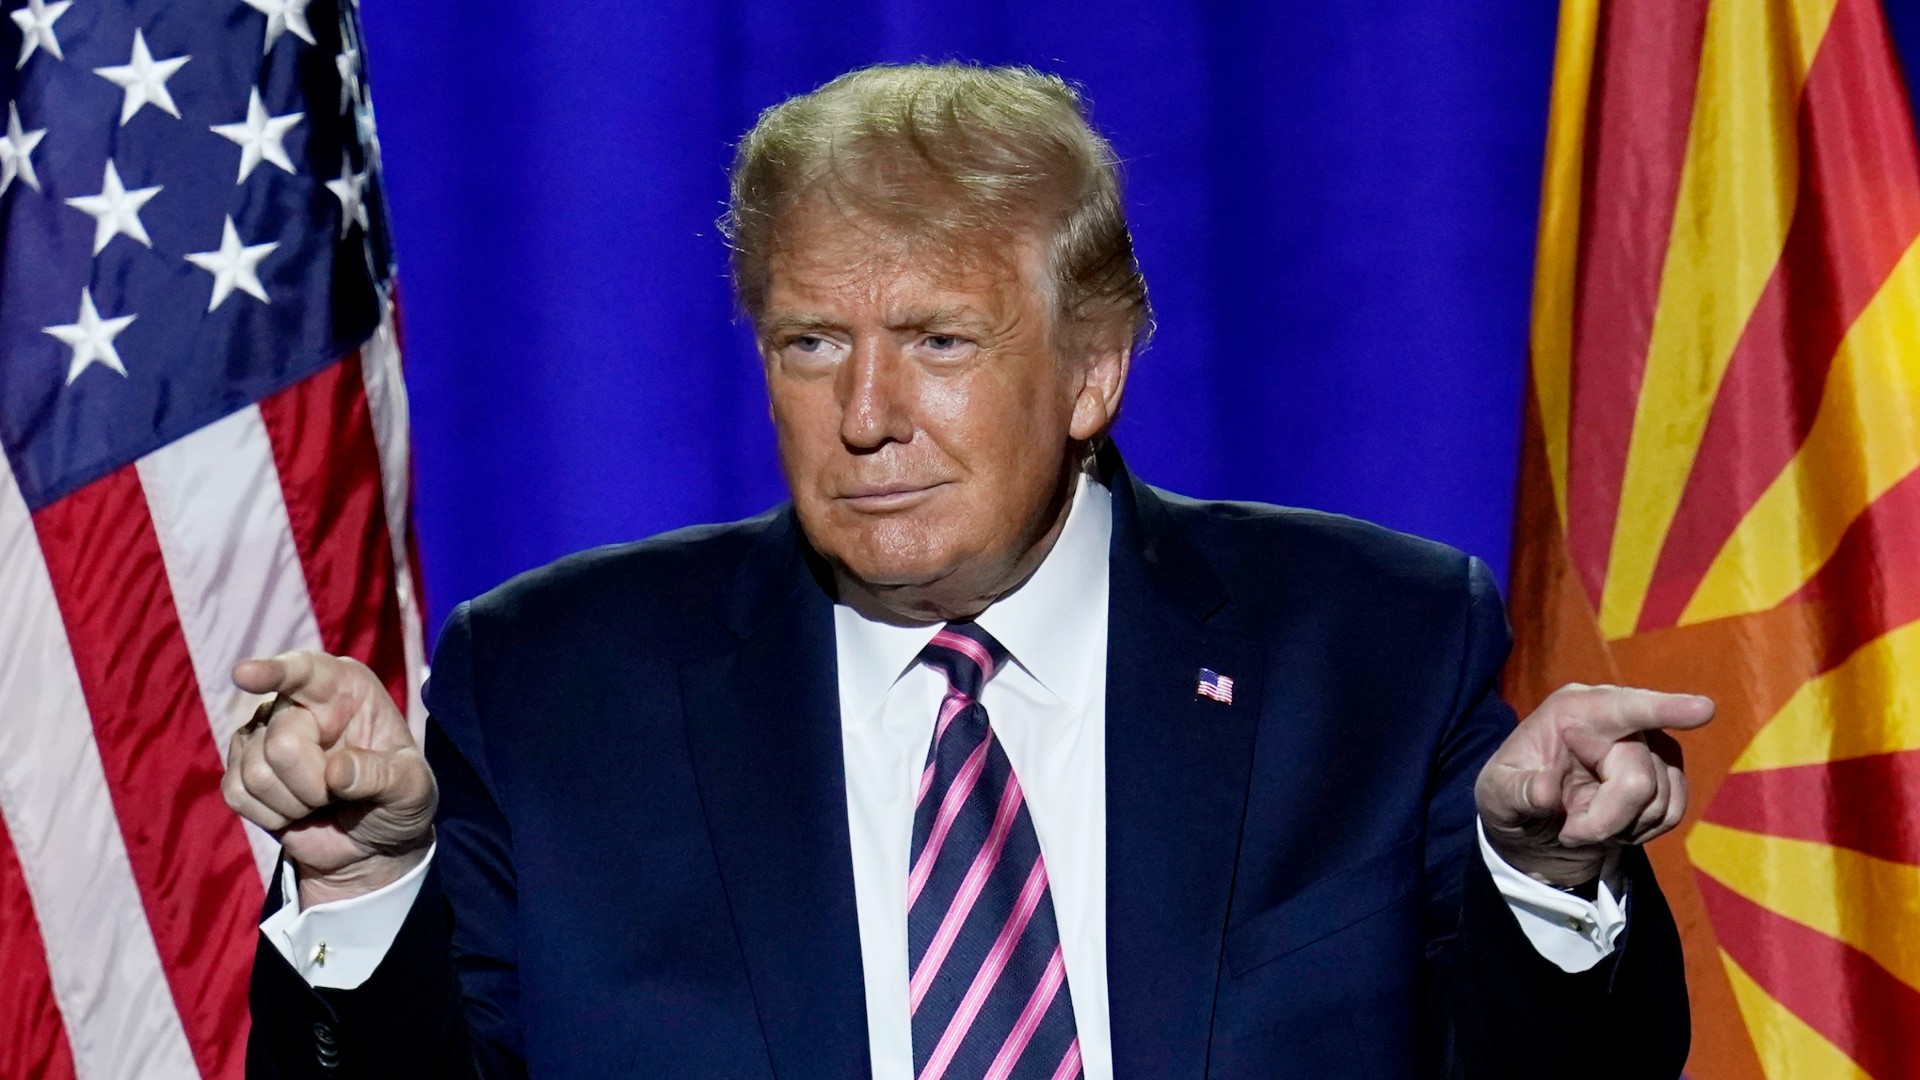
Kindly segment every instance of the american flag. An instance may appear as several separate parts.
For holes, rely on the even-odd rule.
[[[227,739],[254,705],[227,677],[236,659],[303,647],[352,654],[372,665],[418,725],[422,640],[409,526],[408,441],[376,134],[356,9],[327,0],[7,0],[0,38],[0,422],[0,976],[0,1077],[240,1077],[247,1026],[246,987],[273,841],[227,811],[218,792]]]
[[[1196,696],[1209,698],[1227,704],[1232,704],[1234,680],[1230,677],[1222,675],[1210,669],[1199,669]]]

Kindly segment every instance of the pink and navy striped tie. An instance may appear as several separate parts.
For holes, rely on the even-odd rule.
[[[908,888],[910,1001],[917,1080],[1072,1080],[1081,1073],[1080,1052],[1045,864],[1020,784],[979,700],[984,685],[1009,658],[1005,649],[976,624],[954,623],[942,628],[918,659],[945,674],[948,685],[918,792]]]

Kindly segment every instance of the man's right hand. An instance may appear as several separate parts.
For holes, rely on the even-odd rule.
[[[274,695],[232,739],[222,787],[228,806],[276,836],[298,874],[301,907],[363,895],[392,882],[423,860],[431,840],[438,787],[400,712],[375,673],[357,661],[305,650],[239,662],[232,672],[236,685],[252,693]]]

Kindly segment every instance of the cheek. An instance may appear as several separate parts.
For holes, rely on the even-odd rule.
[[[813,476],[824,467],[839,446],[839,411],[830,383],[783,380],[776,375],[768,380],[769,406],[782,465],[798,494],[803,480]]]

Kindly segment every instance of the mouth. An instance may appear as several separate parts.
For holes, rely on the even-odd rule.
[[[879,484],[854,489],[837,497],[838,502],[858,512],[873,514],[890,513],[912,508],[931,498],[934,492],[948,485],[945,481],[926,484]]]

